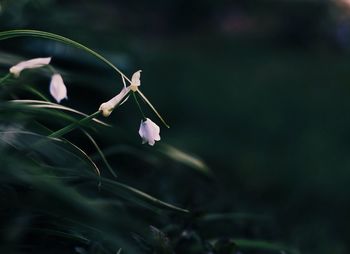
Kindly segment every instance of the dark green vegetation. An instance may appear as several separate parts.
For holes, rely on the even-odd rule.
[[[1,253],[117,253],[121,247],[121,253],[212,253],[216,254],[239,253],[318,253],[349,253],[349,186],[350,139],[349,134],[350,84],[348,47],[335,38],[337,23],[334,17],[336,9],[323,2],[255,1],[155,1],[151,3],[132,1],[45,1],[1,1],[0,30],[25,28],[43,30],[64,35],[96,50],[129,75],[142,68],[142,88],[170,124],[170,129],[161,128],[162,141],[154,147],[142,146],[137,133],[141,116],[132,100],[119,107],[108,119],[98,118],[114,126],[109,127],[96,123],[78,129],[57,140],[46,139],[47,135],[82,117],[71,112],[6,103],[11,99],[42,99],[33,89],[51,100],[48,91],[49,76],[44,69],[24,72],[22,77],[1,87],[0,129]],[[107,66],[85,52],[63,44],[43,39],[17,38],[0,42],[1,78],[7,74],[8,67],[21,60],[36,57],[53,56],[53,64],[62,74],[68,88],[68,100],[62,104],[88,114],[95,112],[100,104],[120,91],[121,79]],[[234,14],[241,17],[241,26],[234,25],[231,31],[225,18],[232,8]],[[113,177],[100,153],[100,148],[117,177]],[[99,178],[92,160],[101,172]],[[156,121],[151,111],[146,113]],[[173,207],[188,209],[189,213]],[[197,156],[207,162],[196,161]]]

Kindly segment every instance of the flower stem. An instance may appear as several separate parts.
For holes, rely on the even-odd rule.
[[[53,138],[57,138],[62,136],[66,134],[83,124],[89,121],[95,117],[100,114],[100,111],[98,111],[76,122],[70,124],[59,130],[54,132],[47,137]]]
[[[171,128],[170,127],[161,116],[155,108],[142,92],[138,89],[137,91],[138,93],[146,104],[149,106],[162,122],[167,128]]]
[[[1,78],[0,81],[0,86],[2,86],[5,82],[6,81],[13,75],[10,73],[8,73],[8,74]]]
[[[145,121],[146,119],[145,115],[142,109],[136,96],[135,92],[132,91],[133,96],[135,101],[142,116]]]
[[[47,65],[47,68],[53,73],[51,74],[56,74],[57,72],[53,66],[49,65]]]
[[[132,83],[131,82],[125,74],[109,61],[101,55],[95,51],[75,41],[62,36],[56,34],[43,31],[35,30],[21,29],[23,30],[12,30],[4,31],[0,32],[0,40],[3,40],[18,37],[32,37],[43,38],[52,40],[67,44],[68,45],[81,49],[85,51],[99,59],[113,69],[123,77],[130,83]]]

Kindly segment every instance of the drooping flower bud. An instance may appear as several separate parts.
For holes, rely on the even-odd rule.
[[[17,64],[11,67],[9,71],[16,77],[20,77],[19,76],[22,70],[26,69],[30,69],[42,67],[49,64],[51,60],[51,57],[46,57],[48,58],[37,58],[25,61],[20,62]]]
[[[139,130],[139,134],[141,137],[143,141],[142,144],[147,143],[152,146],[155,144],[155,141],[159,141],[161,139],[160,136],[160,129],[158,125],[148,118],[144,121],[142,119]]]
[[[67,99],[67,90],[62,78],[63,77],[59,74],[54,74],[51,79],[50,86],[50,92],[51,94],[57,102],[58,103],[60,103],[62,99]]]

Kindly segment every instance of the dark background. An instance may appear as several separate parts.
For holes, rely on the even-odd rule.
[[[107,1],[9,0],[0,2],[0,30],[20,28],[44,30],[65,36],[89,46],[108,58],[128,75],[142,68],[142,88],[171,125],[171,129],[161,128],[162,142],[173,145],[201,158],[208,164],[213,173],[211,179],[200,179],[175,167],[171,170],[154,172],[146,167],[145,171],[120,171],[120,176],[139,188],[164,200],[184,205],[196,211],[228,212],[266,216],[270,221],[258,221],[216,225],[224,236],[259,238],[286,243],[306,253],[348,253],[350,239],[349,222],[350,138],[349,132],[350,88],[349,56],[350,36],[350,5],[343,1],[253,1],[203,0]],[[96,110],[101,102],[105,101],[118,92],[122,84],[110,70],[83,52],[58,43],[35,39],[12,39],[12,43],[0,42],[1,63],[4,69],[14,63],[4,57],[5,52],[24,57],[53,56],[53,64],[63,72],[69,91],[69,99],[65,104],[88,113]],[[132,134],[137,132],[140,117],[133,104],[129,102],[109,119]],[[127,164],[110,157],[111,163]],[[137,135],[129,135],[133,141],[139,142]],[[163,182],[169,175],[173,180]]]

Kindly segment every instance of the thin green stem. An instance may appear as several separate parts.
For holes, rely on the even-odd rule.
[[[107,168],[114,177],[117,178],[117,175],[110,164],[109,163],[101,149],[97,143],[94,139],[88,132],[83,130],[84,135],[85,134],[95,147],[102,160],[105,164]]]
[[[142,116],[145,121],[146,119],[145,115],[142,109],[136,96],[135,92],[132,91],[133,97],[135,101]]]
[[[59,130],[54,132],[47,137],[56,138],[57,138],[62,136],[68,133],[78,127],[89,121],[95,117],[100,114],[100,111],[98,111],[76,122],[70,124]]]
[[[32,93],[36,95],[41,99],[47,102],[50,102],[50,100],[44,95],[39,91],[36,89],[30,86],[23,87],[25,88],[23,89],[27,90]]]
[[[7,31],[0,32],[0,40],[3,40],[18,37],[33,37],[49,39],[67,44],[83,50],[89,53],[102,61],[109,66],[119,74],[120,74],[125,87],[124,79],[128,81],[131,85],[131,81],[125,74],[109,61],[101,55],[93,50],[75,41],[62,36],[56,34],[43,31],[33,30],[11,30]],[[143,94],[139,89],[138,93],[145,102],[155,113],[165,126],[169,128],[169,126],[150,102]],[[4,80],[0,80],[0,86],[3,81]],[[142,111],[143,117],[144,115]]]
[[[171,128],[170,127],[161,116],[155,108],[143,93],[138,89],[137,91],[138,93],[146,104],[150,107],[162,122],[167,128]]]
[[[8,74],[1,78],[0,81],[0,86],[2,86],[5,82],[6,81],[13,75],[10,73],[8,73]]]
[[[47,68],[53,73],[51,74],[56,74],[57,72],[53,66],[49,65],[47,65]]]

